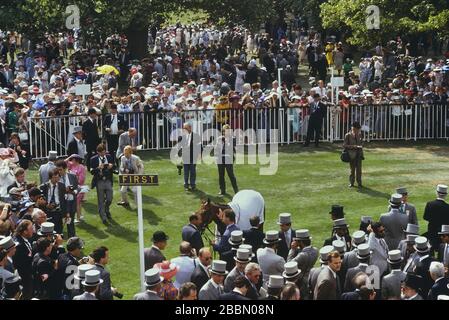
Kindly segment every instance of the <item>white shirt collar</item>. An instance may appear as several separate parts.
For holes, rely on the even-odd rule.
[[[150,293],[153,293],[154,295],[158,295],[158,293],[152,290],[147,290],[149,289],[145,290]]]
[[[237,288],[235,288],[234,287],[233,292],[235,292],[243,296],[245,295]]]
[[[155,250],[161,251],[157,246],[153,245],[152,244],[152,248],[157,249]]]
[[[407,299],[407,300],[411,300],[418,296],[418,293],[415,294],[415,295]]]

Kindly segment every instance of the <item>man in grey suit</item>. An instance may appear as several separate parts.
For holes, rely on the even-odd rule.
[[[305,229],[299,229],[301,230],[296,230],[295,235],[291,244],[291,249],[287,257],[287,261],[294,261],[298,263],[298,267],[301,271],[299,282],[300,292],[303,299],[309,299],[308,281],[309,273],[315,264],[318,258],[318,249],[311,246],[311,238],[309,234],[309,230]]]
[[[405,214],[408,218],[408,223],[416,225],[420,224],[418,222],[416,210],[415,206],[412,204],[408,203],[408,192],[406,188],[405,187],[401,187],[396,189],[397,194],[401,194],[402,196],[402,203],[400,207],[399,206],[399,211],[401,214]]]
[[[334,250],[333,246],[330,245],[322,247],[319,251],[319,256],[320,254],[319,260],[321,265],[319,267],[315,267],[310,270],[308,280],[308,285],[310,297],[313,298],[314,296],[314,291],[317,281],[319,274],[323,268],[327,266],[328,264],[328,254]]]
[[[405,264],[412,253],[416,252],[415,251],[413,247],[414,243],[414,241],[419,235],[419,226],[414,224],[409,223],[404,231],[405,237],[405,239],[401,240],[399,244],[397,249],[401,252],[401,255],[403,259],[403,264]]]
[[[118,159],[124,154],[124,150],[126,146],[131,146],[133,151],[137,151],[137,132],[136,128],[129,128],[127,132],[122,133],[119,137],[119,143],[118,148],[116,154],[116,158]]]
[[[261,268],[263,276],[263,281],[268,282],[270,275],[277,275],[282,276],[284,269],[285,260],[280,256],[276,254],[276,250],[280,240],[278,231],[267,231],[263,242],[266,246],[266,248],[261,248],[257,250],[257,259]]]
[[[221,260],[213,261],[210,269],[211,279],[203,286],[199,292],[198,297],[199,300],[218,300],[219,296],[224,293],[223,283],[225,278],[228,274],[228,271],[226,271],[226,262]]]
[[[49,151],[48,158],[48,162],[45,164],[41,165],[39,169],[39,173],[40,183],[41,185],[47,183],[49,180],[49,172],[56,168],[56,166],[54,162],[57,160],[57,152],[55,151]]]
[[[237,249],[236,256],[233,257],[235,261],[235,267],[231,271],[226,278],[224,282],[224,292],[229,293],[234,289],[234,283],[235,279],[239,276],[245,276],[245,270],[246,266],[251,260],[254,255],[247,249]]]
[[[384,238],[385,234],[385,229],[381,222],[376,222],[371,225],[373,232],[370,233],[368,241],[369,246],[372,252],[371,257],[371,264],[379,266],[379,271],[381,276],[387,271],[388,267],[387,259],[388,257],[388,247],[386,243]]]
[[[129,145],[124,148],[124,153],[120,161],[119,174],[144,174],[144,165],[142,160],[138,156],[134,155],[132,147]],[[129,206],[127,194],[128,190],[131,190],[134,194],[134,200],[137,204],[136,194],[137,196],[137,187],[122,186],[120,190],[121,198],[121,202],[117,203],[118,205]]]
[[[159,269],[155,268],[151,268],[145,272],[145,279],[146,291],[141,293],[136,294],[133,298],[133,300],[163,300],[159,296],[159,292],[161,288],[161,283],[164,278],[160,276]]]
[[[328,265],[323,268],[318,276],[316,285],[314,291],[314,300],[339,300],[341,293],[341,288],[337,274],[341,267],[341,259],[340,255],[337,251],[333,251],[328,254]]]
[[[381,284],[381,296],[383,300],[401,300],[401,284],[405,279],[406,273],[401,270],[401,267],[403,259],[399,250],[393,250],[389,251],[387,260],[390,266],[391,272],[387,275],[383,277]]]
[[[80,295],[74,297],[73,300],[79,300],[77,301],[86,300],[98,300],[96,296],[97,291],[98,293],[99,285],[100,285],[105,281],[100,278],[100,271],[96,270],[90,270],[85,273],[85,278],[82,282],[83,287],[84,289],[84,293]]]
[[[408,221],[408,217],[398,211],[402,203],[402,196],[399,194],[392,194],[390,201],[390,205],[391,209],[389,213],[381,214],[380,221],[385,228],[385,240],[388,246],[389,250],[393,250],[398,248],[399,243],[404,237],[404,230],[406,229]]]
[[[98,300],[113,300],[113,296],[117,294],[117,289],[111,286],[111,282],[110,275],[109,271],[104,267],[108,264],[109,260],[109,252],[108,248],[102,246],[94,250],[91,256],[95,263],[95,270],[98,270],[100,273],[100,278],[104,281],[99,285],[98,296]]]
[[[144,253],[145,269],[147,270],[153,268],[154,264],[162,262],[167,260],[161,251],[166,248],[167,244],[167,240],[170,238],[162,231],[156,231],[153,235],[152,240],[153,244],[151,248],[145,248]]]
[[[353,249],[350,251],[345,253],[342,264],[343,265],[348,269],[356,267],[359,263],[359,259],[357,257],[357,247],[362,244],[367,242],[366,241],[366,234],[364,231],[358,230],[353,233],[352,238],[352,245]]]
[[[354,282],[355,277],[360,273],[366,273],[368,267],[370,262],[371,252],[368,244],[362,244],[358,246],[357,256],[359,263],[356,267],[350,268],[347,270],[345,279],[344,288],[343,292],[351,292],[355,290],[356,286]]]

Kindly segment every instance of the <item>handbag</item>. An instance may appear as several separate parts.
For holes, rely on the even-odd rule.
[[[346,162],[346,163],[350,162],[350,158],[349,153],[347,149],[344,149],[343,152],[342,152],[340,157],[342,162]]]

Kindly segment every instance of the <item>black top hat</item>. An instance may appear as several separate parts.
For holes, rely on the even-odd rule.
[[[336,216],[336,219],[339,219],[344,218],[344,207],[340,205],[332,205],[331,210],[329,213],[330,214],[332,214]]]
[[[164,234],[166,233],[162,231],[157,231],[153,234],[152,241],[152,242],[157,243],[155,242],[160,242],[169,240],[169,239],[168,235]]]

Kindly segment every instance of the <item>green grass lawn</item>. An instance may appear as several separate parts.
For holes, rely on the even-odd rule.
[[[387,210],[389,196],[397,186],[405,186],[409,188],[410,202],[416,205],[422,233],[426,230],[422,217],[425,203],[435,197],[434,190],[437,183],[448,183],[449,164],[447,160],[449,153],[449,147],[443,143],[430,145],[422,143],[368,144],[365,155],[363,181],[366,188],[362,190],[348,189],[348,165],[339,161],[340,145],[323,144],[318,150],[312,147],[305,149],[298,145],[279,147],[279,168],[277,174],[272,176],[259,176],[259,165],[237,165],[235,171],[240,189],[255,189],[264,196],[266,205],[266,219],[265,230],[277,229],[276,220],[279,213],[290,212],[293,216],[293,225],[294,229],[305,228],[310,230],[315,246],[320,247],[330,234],[332,223],[328,213],[332,204],[340,204],[344,206],[351,233],[357,229],[362,215],[372,216],[376,219]],[[183,177],[177,175],[176,167],[168,161],[169,151],[160,152],[148,152],[139,154],[145,161],[145,172],[151,174],[159,174],[160,186],[143,188],[145,243],[149,247],[152,233],[157,230],[163,230],[169,234],[170,238],[165,254],[169,259],[177,256],[182,226],[188,222],[189,213],[199,208],[201,198],[209,196],[218,202],[218,176],[216,167],[211,165],[199,165],[197,169],[197,185],[200,190],[195,193],[186,193],[183,189]],[[112,213],[115,223],[107,228],[102,224],[98,215],[95,189],[89,193],[84,208],[85,221],[77,226],[77,233],[86,243],[85,253],[89,254],[94,247],[105,245],[110,249],[110,268],[113,285],[125,294],[124,299],[131,299],[133,294],[139,291],[139,270],[137,220],[137,210],[127,210],[116,205],[119,200],[118,184],[115,183]],[[228,190],[232,190],[228,181]],[[223,200],[229,202],[229,197]]]

